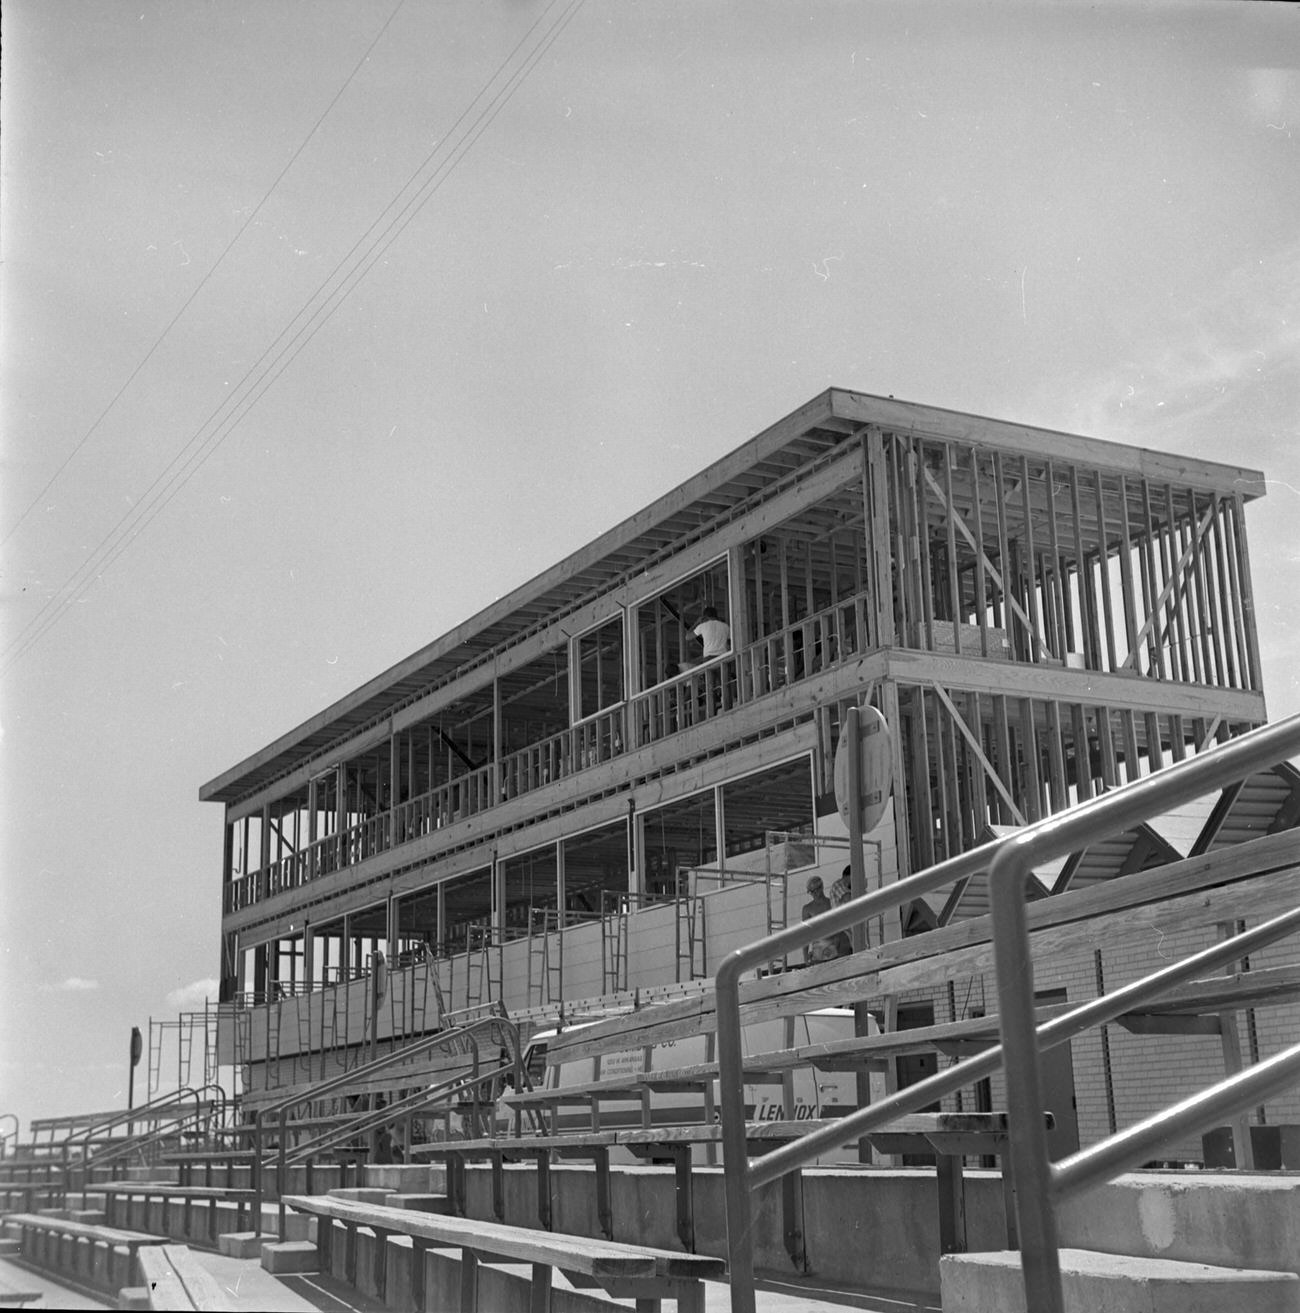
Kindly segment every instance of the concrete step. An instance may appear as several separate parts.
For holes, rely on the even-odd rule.
[[[401,1193],[395,1192],[386,1197],[385,1206],[413,1209],[425,1212],[443,1214],[450,1212],[450,1203],[446,1195],[427,1193]]]
[[[1065,1313],[1224,1313],[1300,1313],[1300,1278],[1291,1272],[1265,1271],[1105,1253],[1076,1249],[1061,1249],[1060,1258]],[[944,1313],[1027,1313],[1019,1254],[1013,1250],[987,1253],[945,1255],[940,1262],[941,1303]]]
[[[371,1187],[336,1187],[328,1191],[329,1196],[358,1203],[370,1205],[386,1205],[394,1192],[391,1188]]]
[[[1300,1175],[1256,1175],[1210,1172],[1136,1172],[1059,1203],[1057,1210],[1059,1243],[1064,1247],[1300,1274]]]
[[[383,1188],[406,1193],[427,1193],[440,1191],[445,1188],[445,1168],[440,1164],[390,1164],[386,1165],[366,1165],[363,1169],[363,1179],[366,1187]]]
[[[260,1265],[266,1271],[275,1275],[313,1273],[320,1271],[318,1252],[314,1244],[307,1241],[279,1241],[262,1244]]]

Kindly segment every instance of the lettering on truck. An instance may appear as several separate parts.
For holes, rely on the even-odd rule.
[[[843,1116],[857,1107],[856,1078],[852,1072],[823,1072],[804,1065],[792,1071],[792,1113],[785,1112],[780,1085],[762,1084],[746,1085],[744,1095],[747,1121],[766,1122],[788,1120],[805,1121]],[[601,1080],[632,1078],[646,1070],[647,1053],[644,1047],[601,1056],[599,1067],[592,1058],[552,1065],[544,1063],[549,1040],[558,1032],[548,1031],[535,1035],[525,1049],[524,1062],[534,1084],[551,1090]],[[749,1055],[833,1042],[853,1036],[854,1018],[851,1009],[829,1008],[794,1017],[754,1023],[743,1028],[744,1052]],[[698,1124],[705,1117],[704,1093],[649,1091],[651,1125],[658,1126]],[[706,1062],[713,1057],[710,1037],[696,1035],[652,1046],[649,1051],[649,1071],[669,1071]],[[603,1129],[629,1129],[642,1127],[642,1101],[639,1092],[600,1100],[600,1123]],[[576,1104],[556,1109],[556,1130],[590,1130],[589,1107]],[[498,1130],[505,1134],[514,1121],[508,1091],[495,1107]],[[871,1100],[885,1097],[884,1076],[871,1074]],[[821,1161],[856,1161],[856,1148],[852,1146]],[[713,1093],[716,1108],[717,1090],[715,1081]]]

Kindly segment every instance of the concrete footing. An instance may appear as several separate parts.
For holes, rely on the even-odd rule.
[[[449,1203],[445,1195],[428,1193],[400,1193],[394,1192],[387,1197],[386,1206],[411,1209],[433,1213],[446,1213],[449,1209]]]
[[[269,1242],[268,1236],[263,1233],[247,1231],[245,1232],[228,1232],[219,1236],[217,1249],[220,1254],[237,1259],[260,1259],[262,1246]]]
[[[1063,1201],[1057,1208],[1059,1243],[1073,1248],[1300,1274],[1300,1176],[1204,1172],[1144,1172],[1126,1174],[1086,1193]]]
[[[1236,1313],[1300,1313],[1300,1280],[1295,1274],[1219,1267],[1208,1265],[1063,1248],[1060,1256],[1065,1313],[1220,1313],[1230,1308]],[[941,1300],[944,1313],[1027,1313],[1019,1253],[1005,1252],[949,1255],[940,1260]]]
[[[261,1265],[263,1269],[275,1275],[319,1272],[319,1259],[316,1246],[308,1241],[273,1241],[264,1243],[261,1247]]]
[[[394,1191],[384,1187],[362,1186],[364,1187],[336,1187],[327,1191],[331,1197],[367,1205],[387,1205]]]

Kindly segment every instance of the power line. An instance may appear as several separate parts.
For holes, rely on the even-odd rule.
[[[4,673],[48,632],[92,579],[103,574],[176,495],[300,353],[419,212],[491,124],[578,11],[584,0],[572,0],[460,137],[445,153],[443,148],[560,0],[554,0],[483,86],[449,132],[430,153],[376,219],[240,380],[236,388],[196,431],[132,509],[124,515],[77,572],[63,585],[5,651]],[[441,151],[447,156],[380,231],[340,283],[312,310],[315,302]],[[217,429],[203,438],[203,432],[216,422]],[[306,321],[294,332],[294,325],[306,315]]]
[[[159,347],[213,276],[243,235],[252,224],[357,75],[405,2],[399,1],[341,86],[260,200],[220,254],[88,429],[0,541],[0,546],[5,545],[29,515],[43,499],[151,359]]]

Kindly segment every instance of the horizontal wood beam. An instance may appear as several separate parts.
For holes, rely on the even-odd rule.
[[[830,396],[833,413],[853,422],[877,425],[886,430],[910,436],[954,439],[982,447],[996,447],[1040,461],[1066,462],[1198,489],[1262,496],[1265,491],[1264,476],[1260,470],[1190,458],[1177,453],[1167,453],[908,402],[832,388]]]
[[[1257,692],[1208,687],[1132,675],[952,655],[898,648],[888,650],[888,676],[906,684],[942,683],[945,687],[998,695],[1035,698],[1077,704],[1208,719],[1216,715],[1235,720],[1262,724],[1266,718],[1264,696]]]

